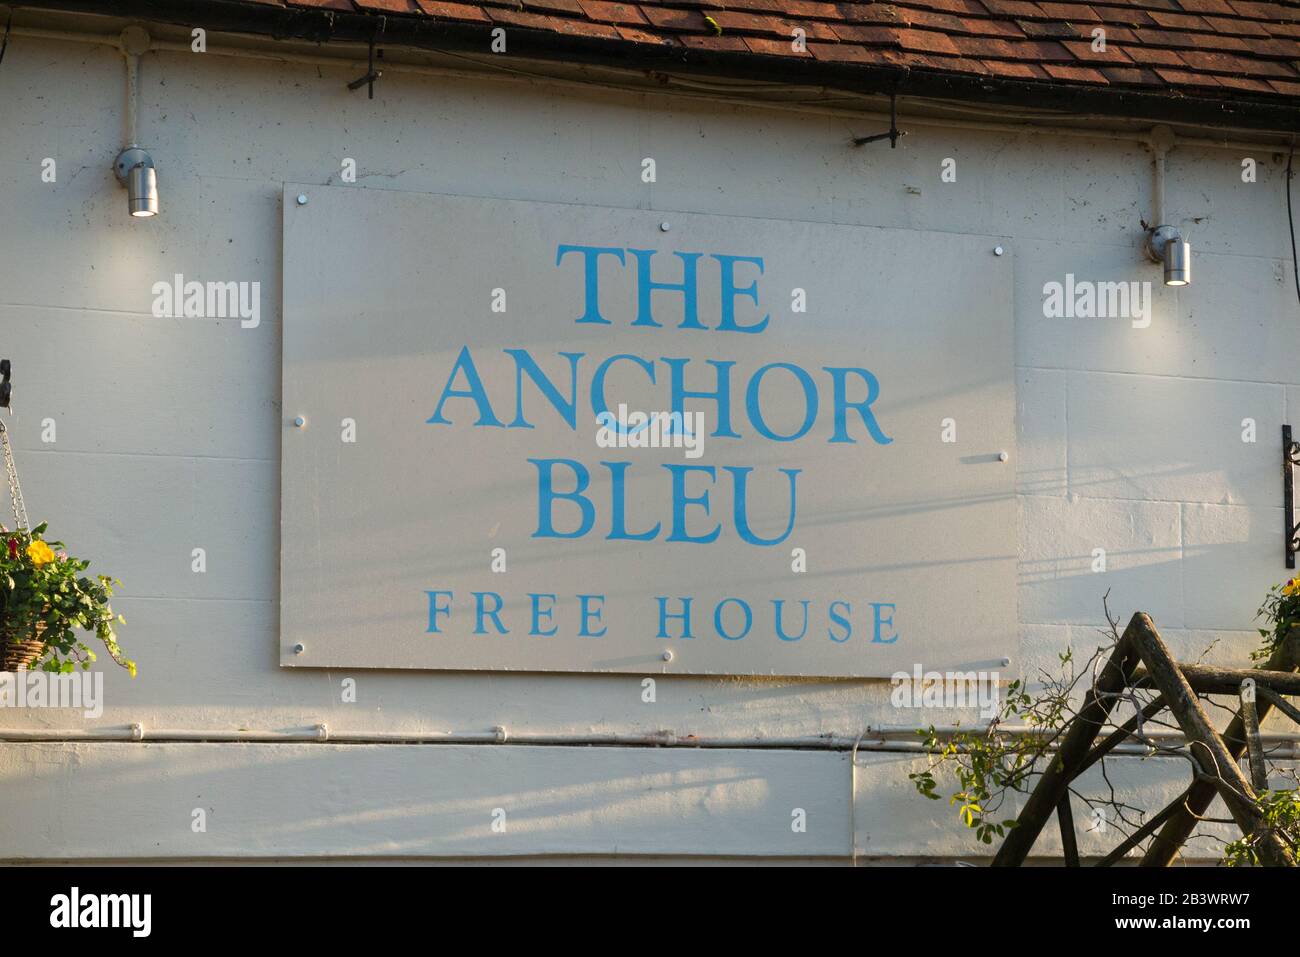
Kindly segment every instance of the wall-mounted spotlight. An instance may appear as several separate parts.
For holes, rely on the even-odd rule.
[[[130,216],[143,218],[157,215],[159,207],[155,166],[149,154],[139,146],[132,146],[123,150],[118,156],[114,165],[114,173],[127,190]]]
[[[1148,230],[1145,246],[1146,254],[1151,261],[1163,264],[1164,276],[1164,283],[1169,286],[1188,286],[1191,280],[1190,259],[1190,245],[1173,226],[1161,225]]]

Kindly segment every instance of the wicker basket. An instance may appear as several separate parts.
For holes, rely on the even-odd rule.
[[[14,620],[6,619],[0,622],[0,670],[11,672],[28,667],[40,657],[46,648],[42,636],[46,626],[43,614],[33,622],[31,618]]]

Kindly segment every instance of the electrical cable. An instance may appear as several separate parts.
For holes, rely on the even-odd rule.
[[[1291,194],[1292,169],[1295,150],[1295,142],[1293,137],[1290,149],[1286,171],[1286,193],[1288,220],[1293,258],[1293,272],[1298,300],[1300,300],[1300,260],[1297,256],[1297,252]]]
[[[0,62],[2,62],[6,51],[12,26],[13,14],[12,6],[9,11],[3,38],[0,41]]]

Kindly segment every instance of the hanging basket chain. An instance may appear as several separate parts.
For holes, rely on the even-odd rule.
[[[26,530],[30,528],[7,429],[4,422],[0,419],[0,451],[2,451],[6,476],[8,482],[12,508],[16,523],[16,530]],[[10,531],[1,522],[0,531]]]

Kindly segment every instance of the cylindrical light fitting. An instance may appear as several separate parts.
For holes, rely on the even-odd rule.
[[[1169,286],[1184,286],[1190,284],[1191,259],[1190,244],[1179,237],[1168,241],[1165,245],[1163,256],[1164,272],[1164,283]]]
[[[129,212],[133,217],[148,217],[156,215],[159,209],[155,167],[138,164],[129,171],[128,178]]]
[[[1191,280],[1191,258],[1190,245],[1175,227],[1168,225],[1161,225],[1148,230],[1144,249],[1151,262],[1163,264],[1164,276],[1164,284],[1171,286],[1187,286]]]
[[[122,151],[115,161],[114,170],[118,180],[128,189],[128,207],[131,217],[146,218],[159,214],[159,204],[156,173],[152,159],[146,151],[136,146],[132,146]]]

